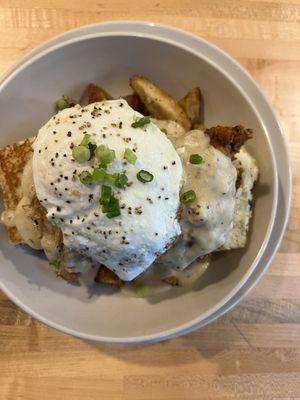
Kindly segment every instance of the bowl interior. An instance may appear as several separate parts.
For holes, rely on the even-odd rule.
[[[27,137],[34,136],[39,128],[54,113],[53,102],[63,94],[69,94],[75,98],[79,97],[89,82],[99,83],[115,96],[131,93],[127,79],[135,73],[147,76],[176,98],[182,97],[187,90],[195,86],[200,86],[203,93],[204,103],[204,121],[206,126],[242,124],[254,130],[254,138],[247,146],[258,161],[260,169],[260,180],[255,190],[255,212],[247,248],[242,250],[221,253],[214,257],[213,262],[194,290],[174,289],[170,294],[146,299],[130,298],[101,288],[71,285],[57,279],[42,256],[21,246],[14,247],[8,243],[5,229],[0,227],[0,280],[5,288],[24,307],[47,322],[82,335],[90,335],[110,339],[122,338],[127,339],[150,335],[157,335],[171,329],[177,329],[193,320],[203,318],[216,309],[241,282],[250,271],[262,245],[270,223],[275,192],[273,163],[266,133],[254,109],[240,90],[217,68],[201,57],[172,44],[151,38],[121,35],[117,36],[102,36],[90,38],[55,48],[19,68],[0,88],[0,118],[1,122],[0,147]]]

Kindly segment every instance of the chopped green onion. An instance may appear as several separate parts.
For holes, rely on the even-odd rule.
[[[145,125],[150,123],[150,118],[148,117],[143,117],[138,120],[132,123],[131,126],[134,128],[139,128],[144,126]]]
[[[84,147],[88,146],[91,135],[87,134],[85,134],[80,144],[82,146],[86,146]]]
[[[131,149],[127,148],[126,148],[124,153],[124,157],[130,164],[134,165],[137,159],[137,157]]]
[[[72,150],[72,155],[74,158],[74,159],[80,163],[81,163],[85,162],[89,160],[91,155],[90,150],[86,147],[79,145],[81,146],[75,146]]]
[[[119,201],[114,195],[111,195],[110,199],[108,203],[109,204],[103,204],[102,207],[102,211],[105,213],[114,211],[120,208]]]
[[[57,269],[60,267],[60,261],[59,259],[55,259],[50,261],[49,260],[49,265],[53,266],[56,270]]]
[[[119,188],[124,189],[125,189],[125,186],[128,180],[127,176],[125,174],[121,173],[122,174],[117,174],[117,177],[116,177],[114,185]]]
[[[56,101],[56,107],[58,111],[60,111],[66,108],[70,107],[70,105],[68,101],[67,97],[64,96],[62,97]]]
[[[168,135],[168,133],[166,129],[164,128],[162,128],[161,131],[167,135]]]
[[[118,216],[121,215],[121,212],[119,207],[118,209],[116,209],[113,211],[107,212],[106,215],[108,218],[113,218]]]
[[[150,173],[149,172],[144,170],[140,170],[137,174],[137,178],[140,182],[145,183],[151,182],[153,180],[154,176]]]
[[[104,170],[103,169],[95,168],[92,173],[92,177],[94,181],[104,181],[106,180],[107,172]]]
[[[98,146],[95,152],[95,154],[98,160],[100,161],[101,165],[102,166],[106,166],[112,162],[115,158],[115,151],[111,149],[104,145],[99,145],[101,146]]]
[[[97,145],[90,142],[88,144],[88,148],[90,151],[90,158],[94,157],[96,148],[97,148]]]
[[[146,297],[146,296],[149,292],[149,287],[147,286],[143,283],[138,283],[136,286],[134,291],[136,296],[139,297]]]
[[[189,162],[192,164],[201,164],[203,162],[203,158],[198,154],[192,154],[191,156],[190,154]]]
[[[112,188],[108,186],[103,185],[101,191],[101,195],[100,200],[99,200],[101,205],[108,205],[110,202],[112,195]]]
[[[79,176],[80,182],[87,186],[92,184],[93,180],[92,175],[91,176],[90,172],[86,171],[82,171]]]
[[[104,181],[105,182],[111,185],[115,185],[118,175],[117,173],[109,174],[111,173],[106,173]]]
[[[185,192],[180,195],[180,199],[181,203],[185,204],[189,204],[193,203],[196,199],[196,192],[195,194],[194,190],[190,190]]]

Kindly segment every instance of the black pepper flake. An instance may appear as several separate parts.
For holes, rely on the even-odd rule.
[[[73,149],[74,147],[74,143],[71,143],[69,147],[71,148],[69,149]]]
[[[73,220],[68,221],[70,222],[71,225],[73,222]]]
[[[67,154],[64,154],[63,157],[67,157]]]
[[[70,131],[68,131],[67,136],[70,137],[72,136],[72,132]]]
[[[61,211],[61,207],[58,206],[57,209],[58,213],[59,212]]]
[[[158,233],[156,231],[155,236],[158,236]]]
[[[64,222],[64,219],[62,218],[59,219],[61,220],[59,221]]]
[[[71,201],[69,200],[67,200],[66,203],[71,204]]]
[[[41,150],[39,150],[38,152],[40,155],[41,151]]]
[[[165,200],[169,200],[169,198],[167,197],[165,197]]]
[[[161,199],[161,195],[160,196],[159,194],[158,199]]]
[[[167,166],[163,166],[164,171],[165,170],[169,168]]]
[[[55,183],[51,182],[50,185],[53,186],[54,184]]]
[[[58,131],[53,131],[54,136],[57,132]]]
[[[102,137],[105,138],[106,138],[106,134],[102,134]]]
[[[75,234],[73,230],[71,233],[73,236]]]
[[[62,195],[63,194],[59,193],[59,197],[62,197]]]
[[[67,180],[68,180],[68,176],[65,176],[64,179]]]
[[[58,140],[56,139],[53,141],[56,143],[58,143]]]
[[[58,175],[61,177],[59,178],[63,178],[63,174]]]
[[[92,229],[88,226],[85,228],[88,230]]]
[[[58,158],[59,154],[57,153],[56,152],[55,157]]]
[[[175,165],[176,163],[176,161],[174,161],[173,160],[172,165]]]
[[[54,168],[55,164],[54,161],[53,163],[52,161],[51,166],[53,166]]]

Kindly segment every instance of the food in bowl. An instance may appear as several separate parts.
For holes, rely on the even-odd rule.
[[[146,286],[158,283],[165,288],[177,285],[192,284],[209,264],[209,255],[216,251],[245,247],[252,210],[252,188],[258,176],[258,168],[255,160],[244,147],[244,143],[252,137],[252,131],[241,126],[228,127],[218,126],[206,129],[200,122],[201,93],[199,88],[191,89],[183,99],[176,101],[145,77],[135,76],[129,80],[134,93],[115,100],[102,88],[91,83],[79,104],[65,96],[57,101],[58,112],[39,131],[36,137],[0,149],[0,176],[5,208],[0,220],[7,226],[10,240],[14,243],[24,243],[37,250],[43,250],[58,275],[69,281],[79,280],[82,275],[95,270],[95,282],[122,287],[127,282],[133,282],[135,293],[144,295]]]

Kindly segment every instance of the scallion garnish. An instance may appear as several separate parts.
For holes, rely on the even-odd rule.
[[[104,167],[111,163],[115,158],[115,151],[111,149],[104,145],[99,145],[95,151],[95,154],[97,158],[100,162],[102,167],[103,165]]]
[[[97,146],[97,145],[90,142],[88,144],[88,148],[90,151],[90,158],[94,157]]]
[[[103,185],[101,189],[101,195],[100,200],[99,200],[101,205],[108,205],[111,199],[112,195],[112,188],[109,186],[107,186]]]
[[[196,194],[194,190],[190,190],[185,192],[180,195],[180,199],[181,203],[186,205],[189,204],[193,203],[196,199]]]
[[[93,182],[94,181],[105,181],[107,173],[105,170],[97,168],[95,168],[92,173]]]
[[[144,126],[145,125],[150,123],[150,118],[148,117],[144,117],[140,118],[140,119],[136,121],[131,124],[131,127],[135,128],[139,128]]]
[[[63,96],[57,100],[55,104],[56,104],[56,107],[58,111],[60,111],[66,108],[70,107],[70,105],[67,97],[65,96]]]
[[[80,182],[83,183],[83,184],[88,186],[92,184],[93,180],[93,178],[90,172],[86,171],[82,171],[79,176]]]
[[[89,144],[89,142],[91,135],[87,134],[85,134],[80,144],[80,146],[85,146],[86,148]]]
[[[137,178],[140,182],[145,183],[151,182],[153,180],[154,176],[149,172],[144,170],[140,170],[137,174]]]
[[[85,162],[89,160],[91,156],[91,154],[90,150],[86,147],[79,145],[81,146],[75,146],[72,150],[72,155],[77,162],[81,163]]]
[[[121,213],[120,208],[118,208],[112,211],[107,212],[106,215],[109,219],[110,217],[110,219],[118,216],[122,214]]]
[[[203,162],[203,158],[198,154],[192,154],[191,156],[190,154],[189,162],[192,164],[201,164]]]
[[[137,159],[137,157],[131,149],[127,148],[126,148],[124,152],[124,157],[130,164],[134,165]]]
[[[56,270],[57,269],[60,267],[60,260],[58,259],[54,259],[50,261],[49,260],[49,265],[53,266]]]
[[[119,188],[124,189],[125,189],[125,186],[128,180],[127,176],[123,173],[118,173],[120,174],[117,174],[114,185]]]

